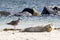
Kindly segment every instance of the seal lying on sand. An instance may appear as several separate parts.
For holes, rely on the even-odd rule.
[[[54,25],[49,24],[43,27],[43,26],[32,27],[24,29],[23,33],[24,32],[51,32],[53,30],[52,26]]]
[[[21,12],[18,13],[20,14],[15,14],[15,16],[20,16],[18,15],[23,16],[40,16],[42,14],[40,13],[33,8],[34,9],[30,8],[26,8]]]
[[[41,14],[44,15],[52,15],[50,14],[56,15],[60,15],[60,8],[59,8],[56,6],[52,8],[52,5],[51,7],[47,6],[45,6]]]
[[[0,16],[9,16],[10,14],[10,12],[4,11],[0,11]]]

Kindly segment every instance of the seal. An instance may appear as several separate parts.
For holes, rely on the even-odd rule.
[[[41,13],[36,10],[33,8],[25,8],[21,11],[23,12],[19,12],[15,14],[13,15],[15,16],[41,16]]]
[[[18,13],[23,13],[27,15],[29,13],[33,16],[41,16],[41,13],[36,10],[33,8],[24,8],[26,9],[22,10],[23,11]],[[23,12],[29,12],[27,14]]]
[[[52,5],[51,7],[47,6],[46,5],[43,9],[42,13],[40,14],[43,16],[47,16],[52,15],[50,16],[59,15],[60,17],[60,8],[57,6],[56,6],[52,8]]]

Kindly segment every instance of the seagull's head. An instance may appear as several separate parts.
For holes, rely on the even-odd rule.
[[[18,20],[23,20],[19,18],[18,18]]]

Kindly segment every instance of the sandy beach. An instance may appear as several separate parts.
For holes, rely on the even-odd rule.
[[[0,40],[60,40],[60,30],[53,30],[55,31],[47,32],[21,32],[15,31],[15,34],[11,34],[14,32],[12,31],[0,31]]]
[[[0,0],[0,40],[60,40],[60,0]]]

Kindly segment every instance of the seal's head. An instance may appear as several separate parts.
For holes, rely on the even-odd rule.
[[[49,32],[53,30],[54,28],[53,29],[53,24],[49,24],[45,26],[44,25],[45,31]]]

